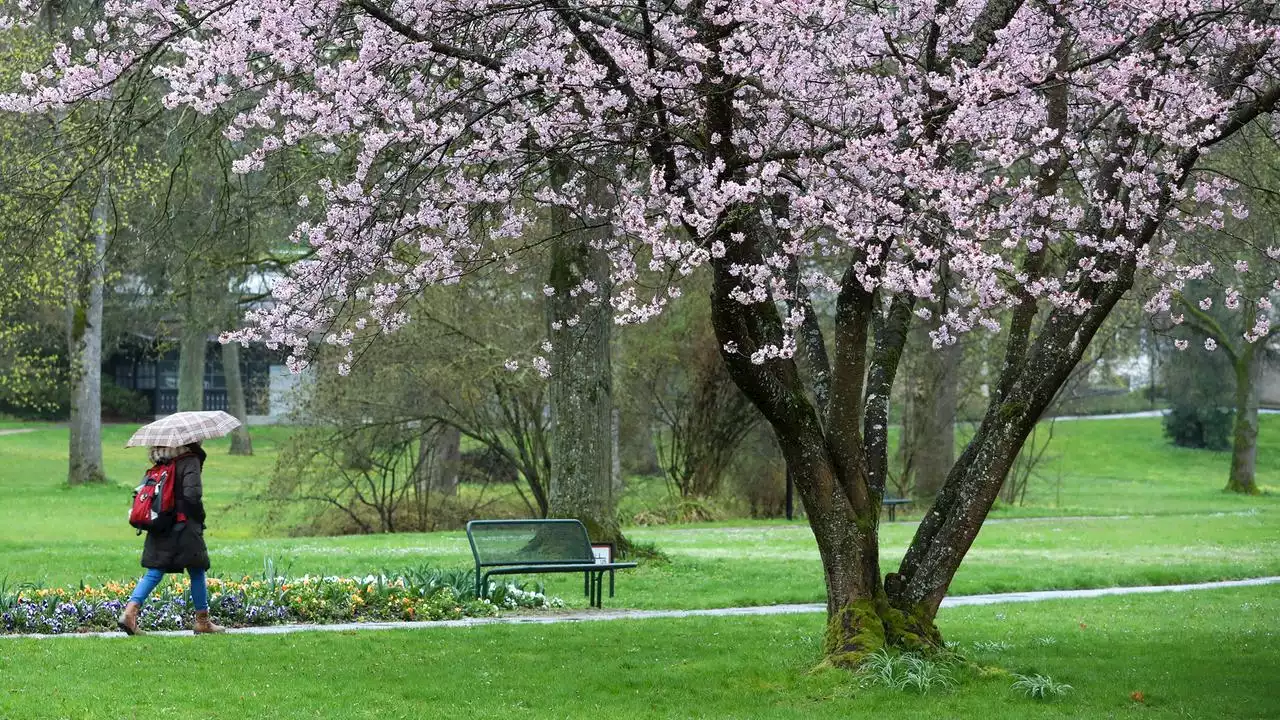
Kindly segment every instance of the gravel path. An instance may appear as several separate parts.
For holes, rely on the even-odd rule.
[[[544,624],[672,618],[781,615],[822,613],[826,611],[826,605],[814,603],[692,610],[622,610],[570,611],[529,615],[427,622],[352,623],[323,625],[285,625],[230,629],[229,634],[252,635],[277,635],[307,632],[340,632],[474,627],[488,625]],[[1189,591],[1280,584],[1280,575],[1243,580],[1211,582],[1195,584],[1022,592],[949,597],[943,600],[943,607],[956,607],[1123,595]],[[55,635],[0,635],[0,638],[125,638],[122,632],[96,632],[90,633]],[[148,636],[179,637],[192,635],[187,631],[148,632]]]

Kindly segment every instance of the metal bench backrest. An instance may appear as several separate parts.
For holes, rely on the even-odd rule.
[[[478,568],[507,565],[523,565],[593,563],[594,559],[586,530],[580,521],[571,519],[547,520],[501,520],[468,522],[466,531]]]

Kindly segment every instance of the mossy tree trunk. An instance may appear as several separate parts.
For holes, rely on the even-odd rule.
[[[223,344],[221,349],[223,370],[225,379],[228,402],[228,411],[242,423],[230,434],[230,455],[248,456],[253,454],[251,437],[248,429],[247,414],[247,406],[240,366],[240,345],[233,342]]]
[[[615,490],[613,481],[612,394],[610,355],[611,310],[608,301],[608,261],[604,253],[591,247],[587,239],[569,236],[556,241],[552,249],[550,285],[557,292],[547,299],[547,316],[552,347],[550,389],[552,441],[549,513],[552,517],[578,518],[585,524],[592,541],[625,544],[617,524]],[[585,281],[595,281],[596,293],[579,291]]]
[[[1065,310],[1051,312],[1033,339],[1034,306],[1014,319],[1005,365],[981,426],[969,446],[953,466],[897,571],[881,576],[878,560],[878,526],[887,473],[888,401],[905,342],[913,300],[866,291],[855,279],[845,284],[836,304],[835,339],[826,412],[820,410],[792,360],[755,364],[743,353],[726,351],[723,356],[734,379],[768,419],[781,447],[820,550],[828,594],[827,662],[848,667],[884,645],[919,650],[941,647],[942,639],[934,621],[943,598],[1027,436],[1114,305],[1132,280],[1132,265],[1121,267],[1120,279],[1093,288],[1094,308],[1080,316]],[[729,270],[735,264],[751,264],[752,241],[732,243],[723,263],[717,263],[712,315],[721,344],[756,347],[781,334],[781,316],[773,305],[743,305],[730,294],[741,280]],[[729,222],[725,232],[752,233]]]
[[[180,337],[179,358],[178,394],[177,411],[198,411],[203,409],[204,393],[204,378],[207,349],[207,335],[200,326],[189,318],[184,324]]]
[[[1256,467],[1259,401],[1257,389],[1257,383],[1262,363],[1259,362],[1258,343],[1244,343],[1236,352],[1234,367],[1236,377],[1234,426],[1232,460],[1228,484],[1225,489],[1232,492],[1251,495],[1259,492],[1255,479]]]
[[[109,189],[105,173],[91,217],[91,243],[85,243],[85,257],[81,259],[80,283],[73,293],[69,308],[70,319],[68,337],[71,393],[68,483],[74,485],[106,481],[103,465],[101,430],[101,379],[104,283],[107,243],[109,203]]]
[[[552,435],[548,505],[550,517],[580,519],[593,542],[612,542],[623,552],[628,546],[616,522],[617,499],[613,482],[612,391],[610,340],[612,323],[611,292],[608,255],[593,243],[605,235],[601,231],[584,229],[563,207],[550,211],[550,227],[556,239],[552,242],[548,285],[554,292],[546,299],[546,320],[552,348],[549,399]],[[553,181],[559,184],[568,180],[568,168],[556,166]],[[593,194],[604,200],[604,187],[593,180]]]

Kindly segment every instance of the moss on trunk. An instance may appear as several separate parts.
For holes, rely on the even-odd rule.
[[[908,612],[891,606],[882,594],[875,599],[863,599],[850,602],[829,617],[824,642],[822,666],[856,669],[867,656],[883,648],[893,648],[906,652],[930,654],[943,650],[945,646],[941,634],[927,611],[920,609]]]
[[[864,599],[851,602],[829,617],[824,644],[824,666],[855,669],[868,655],[886,646],[885,625],[878,613],[875,600]]]

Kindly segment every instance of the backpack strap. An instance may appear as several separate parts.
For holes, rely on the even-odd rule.
[[[181,479],[177,471],[176,467],[178,460],[195,454],[191,452],[187,452],[170,458],[165,463],[158,463],[152,468],[167,467],[171,468],[171,482],[173,487],[174,507],[176,518],[176,522],[181,523],[187,522],[187,515],[178,509],[183,500]]]

